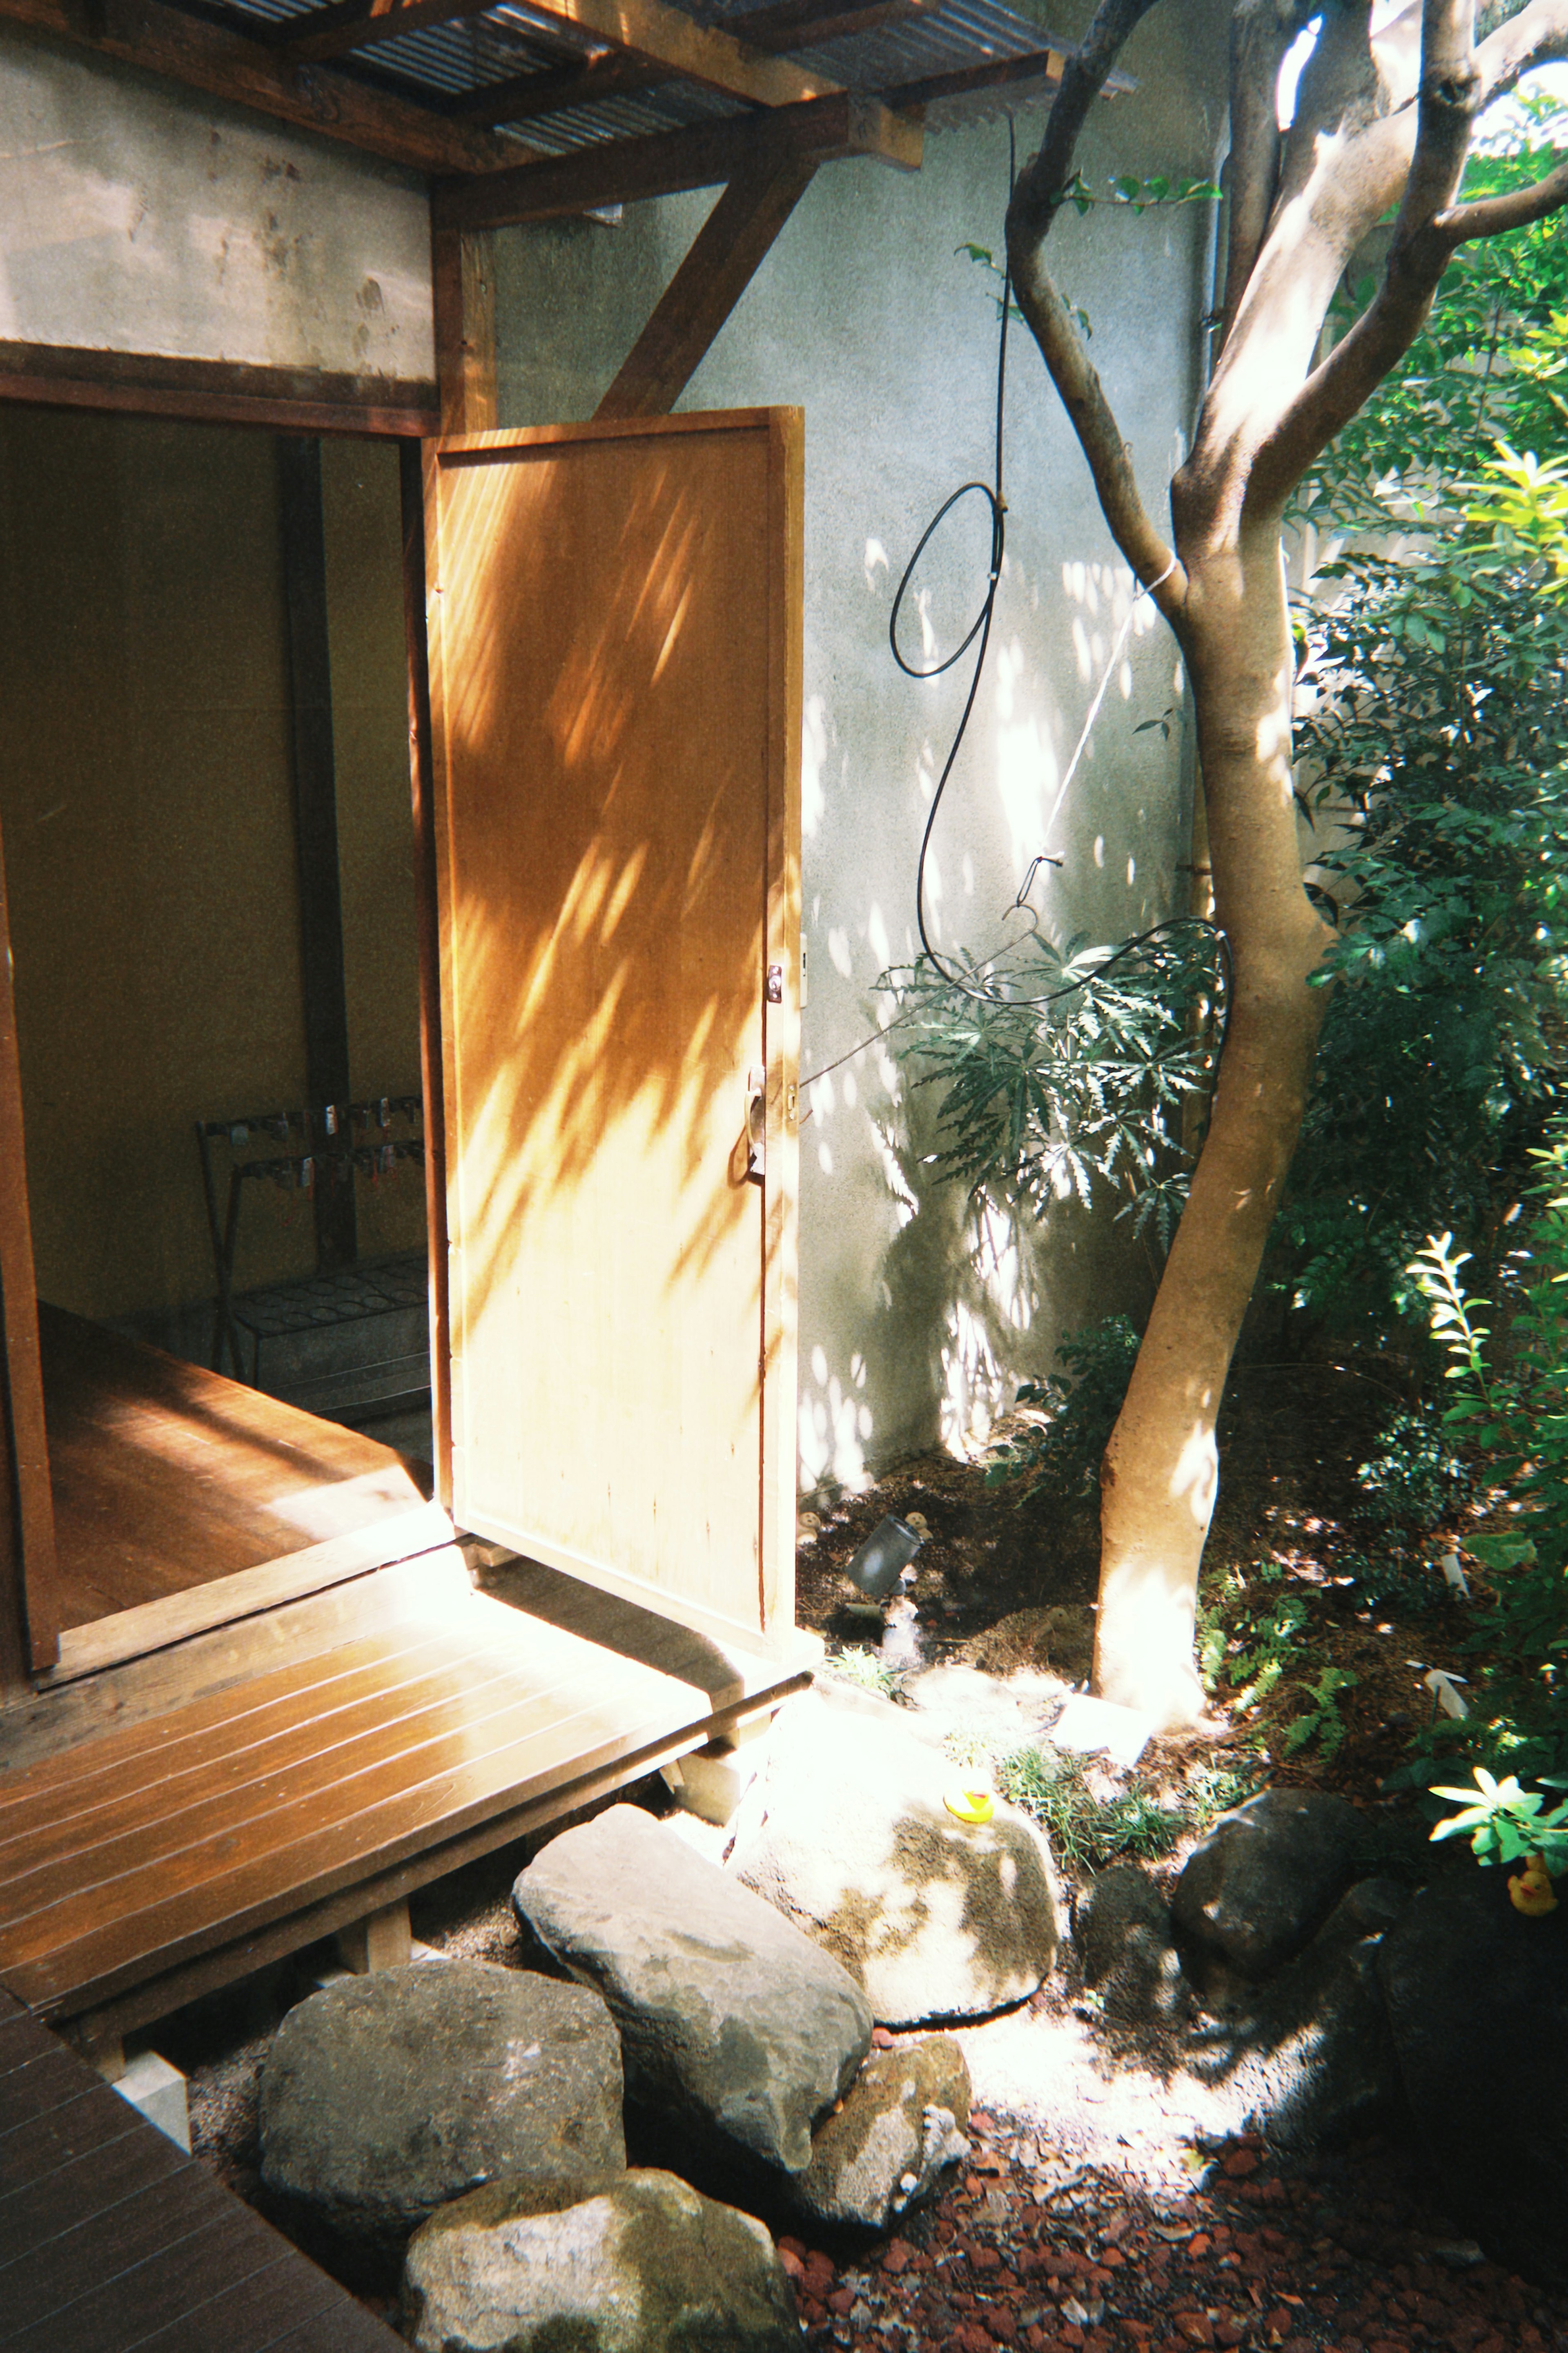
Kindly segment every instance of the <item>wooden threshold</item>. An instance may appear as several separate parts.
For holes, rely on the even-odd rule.
[[[0,1989],[0,2342],[17,2353],[118,2353],[132,2344],[142,2353],[390,2353],[402,2340],[106,2084],[92,2068]]]
[[[439,1609],[355,1633],[351,1618],[331,1647],[0,1774],[0,1983],[47,2018],[84,2020],[96,2033],[123,2031],[405,1898],[415,1889],[700,1745],[805,1685],[810,1670],[748,1657],[533,1567],[519,1567],[516,1588],[534,1608],[443,1587]]]
[[[274,1609],[342,1582],[447,1546],[453,1534],[449,1518],[438,1504],[425,1503],[346,1536],[331,1539],[154,1601],[140,1604],[60,1635],[58,1665],[34,1679],[40,1693],[187,1641],[195,1636]]]

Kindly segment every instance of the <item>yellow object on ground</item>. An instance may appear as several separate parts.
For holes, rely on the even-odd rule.
[[[994,1801],[990,1788],[982,1782],[964,1782],[949,1788],[944,1794],[944,1806],[957,1820],[973,1824],[982,1824],[991,1820],[994,1811]]]
[[[1557,1898],[1541,1856],[1536,1854],[1530,1857],[1523,1872],[1510,1876],[1508,1884],[1510,1900],[1517,1910],[1528,1916],[1543,1916],[1557,1908]]]

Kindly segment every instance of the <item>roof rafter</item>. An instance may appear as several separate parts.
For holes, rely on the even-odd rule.
[[[0,19],[45,32],[88,51],[136,66],[283,121],[321,133],[417,172],[438,174],[487,173],[515,163],[529,153],[520,143],[447,119],[434,110],[331,72],[300,69],[264,43],[153,0],[97,0],[85,11],[62,0],[0,0]]]
[[[768,150],[823,162],[850,155],[874,155],[905,169],[919,169],[923,146],[920,118],[894,112],[879,101],[841,92],[762,116],[752,111],[718,121],[642,137],[602,142],[510,171],[443,185],[433,192],[432,215],[438,228],[489,227],[566,216],[602,206],[728,183]]]
[[[677,78],[673,70],[626,50],[615,49],[583,62],[512,76],[453,98],[441,110],[454,120],[494,124],[521,122],[637,90],[663,85]],[[775,4],[748,12],[745,22],[748,41],[757,48],[781,54],[874,29],[888,22],[904,20],[931,7],[933,0],[775,0]]]
[[[664,0],[528,0],[531,10],[720,93],[771,108],[799,103],[832,92],[839,85],[742,42],[725,30],[701,25]],[[280,44],[287,58],[312,63],[362,50],[420,28],[484,13],[491,0],[333,0],[328,7],[289,19]]]

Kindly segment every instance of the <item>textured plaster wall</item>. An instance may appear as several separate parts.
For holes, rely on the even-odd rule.
[[[892,1008],[873,983],[916,950],[912,881],[920,837],[970,676],[967,659],[940,683],[916,684],[897,672],[886,642],[892,588],[929,518],[948,491],[992,465],[997,305],[961,241],[1000,247],[1009,150],[1005,120],[931,134],[919,175],[858,162],[822,169],[690,385],[682,408],[792,402],[805,409],[805,928],[809,969],[803,1071],[821,1070],[878,1029]],[[1063,858],[1035,898],[1051,937],[1119,938],[1185,906],[1191,759],[1174,645],[1144,602],[1079,771],[1064,797],[1063,776],[1131,594],[1071,436],[1027,333],[1014,332],[1006,406],[1008,547],[988,670],[939,825],[929,877],[932,934],[940,947],[992,946],[1037,851]],[[1022,1254],[998,1231],[989,1263],[971,1251],[960,1192],[931,1168],[933,1105],[882,1047],[871,1046],[809,1088],[802,1141],[800,1479],[852,1482],[910,1447],[981,1430],[1020,1377],[1048,1368],[1060,1334],[1148,1291],[1149,1270],[1123,1228],[1064,1201]],[[700,196],[632,208],[617,227],[574,222],[504,237],[498,269],[503,423],[588,416],[711,201]],[[1055,254],[1062,283],[1090,317],[1092,346],[1156,512],[1194,413],[1210,221],[1206,206],[1068,216]],[[1186,16],[1161,37],[1156,18],[1126,58],[1141,89],[1097,110],[1080,159],[1092,186],[1114,173],[1209,173],[1222,123],[1219,39]],[[984,583],[989,524],[972,499],[921,575],[932,647],[944,652],[963,634]],[[1044,117],[1038,107],[1019,115],[1019,153],[1032,153]]]
[[[427,205],[420,184],[387,164],[31,34],[0,31],[0,339],[417,379],[434,375]]]

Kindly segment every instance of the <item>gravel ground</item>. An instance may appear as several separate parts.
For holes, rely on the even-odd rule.
[[[1457,2353],[1494,2353],[1568,2345],[1568,2296],[1551,2296],[1491,2264],[1425,2200],[1400,2150],[1374,2142],[1345,2156],[1277,2165],[1256,2136],[1237,2136],[1208,2152],[1185,2151],[1200,2172],[1160,2187],[1156,2169],[1080,2162],[1002,2116],[979,2111],[971,2121],[974,2155],[960,2183],[872,2254],[842,2261],[791,2237],[780,2241],[811,2347],[885,2348],[900,2353],[991,2353],[994,2347],[1082,2348],[1087,2353],[1187,2353],[1192,2347],[1282,2348],[1282,2353],[1406,2353],[1406,2348],[1453,2347]]]

